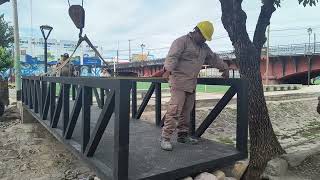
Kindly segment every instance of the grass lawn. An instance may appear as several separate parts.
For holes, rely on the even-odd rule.
[[[227,91],[229,87],[230,86],[223,86],[217,85],[211,86],[213,85],[207,85],[205,89],[205,85],[197,85],[197,92],[201,92],[216,93],[223,93]],[[140,90],[147,90],[149,88],[151,83],[147,82],[138,82],[137,85],[137,89]],[[163,89],[168,89],[169,87],[168,83],[163,83],[161,87]]]
[[[229,88],[229,86],[214,85],[207,85],[205,88],[205,85],[197,85],[197,92],[217,93],[225,93]],[[149,82],[138,82],[137,85],[137,89],[140,90],[148,90],[150,86],[151,83]],[[58,96],[61,88],[59,83],[57,83],[56,86],[56,95]],[[163,89],[167,89],[169,88],[169,84],[167,83],[162,83],[161,88]],[[71,93],[72,88],[70,86],[70,95]]]
[[[229,88],[229,86],[216,85],[212,86],[214,85],[206,85],[208,86],[204,85],[197,85],[197,92],[201,92],[214,93],[225,93]],[[206,90],[205,87],[205,86],[206,86]]]

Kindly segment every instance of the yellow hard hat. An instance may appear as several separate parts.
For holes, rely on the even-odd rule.
[[[207,41],[211,41],[212,39],[212,37],[214,30],[213,24],[209,21],[201,21],[203,22],[199,22],[197,25],[197,26],[204,37]]]

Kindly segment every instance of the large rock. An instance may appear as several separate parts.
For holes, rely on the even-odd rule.
[[[302,151],[300,151],[288,154],[285,154],[281,157],[287,161],[290,167],[295,167],[299,165],[307,158],[320,152],[320,146],[318,146],[316,147],[308,150]]]
[[[193,178],[191,177],[186,177],[182,179],[180,180],[193,180]]]
[[[16,106],[12,106],[14,107],[11,107],[5,110],[4,114],[3,114],[1,118],[0,116],[0,121],[4,122],[6,121],[10,121],[18,119],[21,119],[20,113]]]
[[[269,176],[263,175],[262,177],[263,179],[274,180],[310,180],[309,178],[305,178],[294,176]]]
[[[225,180],[225,176],[226,177],[224,172],[220,170],[213,172],[212,174],[216,176],[217,180]]]
[[[234,166],[232,171],[233,177],[234,177],[238,180],[241,178],[245,171],[249,163],[248,161],[239,161],[237,162],[236,162]]]
[[[286,174],[288,169],[288,164],[286,160],[280,158],[277,158],[273,159],[269,161],[265,170],[264,174],[272,176],[282,176]]]
[[[238,180],[236,178],[232,177],[225,177],[225,179],[223,180]]]
[[[225,167],[224,167],[219,170],[223,171],[226,177],[233,177],[233,175],[232,171],[234,167],[234,165],[229,166]]]
[[[207,172],[203,172],[205,173],[202,173],[197,176],[196,176],[194,180],[217,180],[216,176],[214,176],[214,175]]]

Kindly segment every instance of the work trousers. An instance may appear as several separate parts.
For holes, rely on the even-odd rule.
[[[174,88],[170,88],[171,98],[169,102],[167,112],[165,116],[163,129],[162,130],[162,138],[168,140],[170,140],[175,129],[177,129],[178,136],[183,135],[187,135],[189,131],[190,117],[190,115],[195,103],[195,93],[191,93],[180,90]]]

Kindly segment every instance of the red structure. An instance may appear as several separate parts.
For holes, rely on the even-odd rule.
[[[320,76],[320,42],[315,42],[312,44],[307,43],[301,44],[294,44],[271,47],[269,49],[269,56],[268,80],[268,84],[291,83],[304,84],[308,84],[308,75],[310,71],[310,79]],[[135,62],[127,64],[119,64],[116,71],[123,72],[133,72],[141,76],[150,76],[163,68],[164,59],[158,59],[158,60],[139,62]],[[228,52],[222,52],[218,53],[221,58],[226,62],[227,62],[231,70],[231,77],[235,71],[240,70],[235,60],[235,56],[232,50]],[[261,59],[260,70],[264,83],[266,83],[266,56],[262,55]],[[266,48],[262,49],[262,54],[266,54]]]
[[[308,77],[309,61],[310,60],[310,79],[320,76],[320,55],[315,55],[310,57],[303,55],[298,56],[279,56],[270,58],[269,63],[269,70],[268,75],[270,84],[285,83],[292,83],[307,84]],[[264,81],[266,79],[266,57],[262,57],[260,68],[260,71]]]
[[[320,76],[320,55],[314,55],[311,57],[303,55],[297,55],[295,56],[276,56],[270,57],[269,62],[269,71],[268,75],[269,79],[269,84],[292,83],[303,84],[307,84],[308,74],[308,62],[310,57],[310,76],[311,79]],[[159,59],[152,61],[137,62],[131,63],[118,65],[117,71],[122,72],[133,72],[141,76],[145,76],[147,77],[159,71],[163,68],[164,59]],[[265,84],[266,78],[266,57],[264,56],[261,58],[260,71]],[[231,71],[237,71],[239,68],[234,59],[224,59],[229,65]]]

